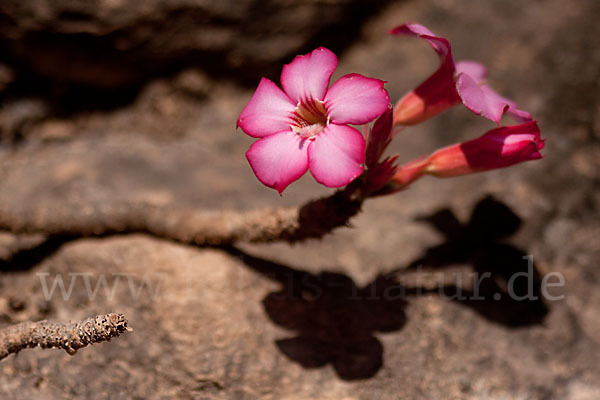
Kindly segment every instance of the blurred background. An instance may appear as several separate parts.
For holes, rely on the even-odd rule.
[[[116,207],[124,202],[213,210],[295,205],[330,192],[307,175],[287,189],[282,197],[256,180],[243,155],[253,140],[235,128],[236,119],[263,75],[278,83],[282,64],[321,45],[336,52],[340,62],[332,81],[351,71],[384,80],[394,102],[438,67],[437,55],[421,40],[389,36],[386,31],[406,21],[417,21],[450,40],[455,58],[477,60],[488,66],[491,86],[534,114],[546,139],[545,159],[497,171],[449,180],[423,179],[403,193],[368,201],[351,226],[321,240],[298,244],[245,245],[227,250],[186,246],[139,234],[86,239],[56,238],[0,232],[0,326],[37,319],[74,320],[112,311],[125,313],[134,331],[116,340],[81,350],[74,358],[60,351],[29,350],[0,362],[0,397],[8,399],[110,398],[255,399],[597,399],[600,394],[600,269],[600,44],[600,2],[593,0],[404,0],[219,0],[3,0],[0,4],[0,209],[22,215]],[[459,107],[397,136],[391,147],[403,163],[445,145],[479,136],[495,125]],[[539,296],[541,279],[552,271],[562,274],[566,284],[551,291],[563,299],[515,301],[505,294],[511,275],[527,271],[527,255],[533,258],[531,289]],[[93,288],[105,276],[116,291],[100,290],[91,298],[84,279],[74,279],[70,296],[44,294],[43,280],[88,274]],[[456,293],[473,294],[471,276],[488,272],[491,277],[481,284],[482,301],[451,299]]]

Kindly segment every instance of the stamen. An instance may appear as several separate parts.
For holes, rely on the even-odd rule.
[[[292,130],[304,138],[312,139],[322,132],[329,121],[323,102],[312,99],[307,99],[300,102],[296,108],[292,118],[293,119]]]
[[[319,124],[315,124],[304,127],[298,131],[298,135],[303,138],[308,139],[313,139],[317,136],[323,131],[324,127],[323,125]]]

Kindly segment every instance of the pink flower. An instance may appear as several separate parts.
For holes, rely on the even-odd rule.
[[[539,129],[535,120],[523,124],[498,128],[489,131],[479,138],[469,141],[452,145],[438,150],[429,156],[420,158],[399,168],[393,178],[394,184],[399,190],[425,174],[429,174],[439,177],[453,177],[488,170],[507,167],[518,163],[542,158],[540,151],[544,146],[544,142],[541,138]]]
[[[254,94],[240,115],[237,124],[246,134],[260,139],[251,146],[246,156],[257,178],[265,185],[275,189],[280,193],[292,182],[298,179],[309,169],[318,182],[329,187],[340,187],[348,184],[362,173],[365,156],[365,142],[361,133],[347,124],[366,124],[384,112],[389,104],[389,96],[383,86],[385,82],[355,74],[344,75],[328,89],[330,78],[337,65],[337,58],[329,49],[319,48],[309,54],[296,57],[291,63],[284,66],[281,75],[282,90],[270,80],[263,78]]]
[[[516,103],[503,97],[497,93],[484,82],[488,72],[483,65],[472,61],[462,61],[455,63],[452,55],[449,41],[445,38],[436,36],[424,26],[417,24],[405,24],[395,28],[389,33],[406,35],[419,37],[427,41],[440,57],[441,64],[438,70],[424,82],[397,102],[395,110],[394,125],[414,125],[442,112],[461,101],[470,110],[477,114],[496,122],[499,127],[501,118],[504,113],[512,115],[518,122],[526,122],[532,119],[529,113],[519,109]]]

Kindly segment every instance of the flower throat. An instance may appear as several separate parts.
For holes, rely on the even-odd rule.
[[[311,99],[304,102],[300,102],[294,111],[293,118],[292,130],[304,139],[313,139],[322,132],[329,121],[323,102],[317,100]]]

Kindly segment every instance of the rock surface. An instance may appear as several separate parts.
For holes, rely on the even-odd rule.
[[[153,76],[194,64],[233,77],[254,79],[266,73],[276,73],[282,61],[313,45],[314,38],[325,37],[328,43],[348,41],[356,30],[361,19],[375,10],[383,1],[349,0],[315,0],[298,2],[282,0],[259,1],[255,0],[150,0],[146,1],[106,0],[81,1],[65,0],[45,0],[31,1],[9,0],[0,5],[0,46],[11,60],[36,75],[70,84],[111,88],[140,83]]]
[[[245,245],[229,250],[190,247],[143,235],[80,239],[0,234],[0,327],[30,319],[76,320],[107,312],[124,312],[134,331],[112,341],[81,350],[74,358],[57,350],[28,350],[0,362],[0,398],[221,399],[596,399],[600,390],[600,269],[600,171],[600,69],[598,6],[597,0],[528,2],[508,0],[468,1],[408,1],[391,4],[365,21],[359,36],[347,45],[334,78],[352,71],[386,80],[391,97],[395,100],[437,68],[433,51],[420,41],[385,36],[385,31],[406,20],[418,21],[451,40],[457,58],[479,59],[489,67],[491,84],[535,115],[546,139],[545,159],[500,171],[447,180],[424,178],[402,194],[369,200],[351,228],[339,230],[322,240],[298,244]],[[148,80],[131,96],[110,98],[108,109],[82,100],[83,106],[58,110],[45,90],[9,91],[2,94],[0,158],[0,208],[35,213],[49,205],[60,210],[133,202],[213,209],[295,205],[328,192],[307,175],[280,196],[255,180],[243,155],[252,140],[235,128],[235,119],[253,92],[200,66],[189,52],[183,52],[179,72]],[[106,25],[144,28],[144,20],[177,21],[179,38],[156,53],[124,46],[132,62],[162,62],[170,51],[212,42],[185,14],[155,13],[160,5],[204,7],[202,2],[154,0],[134,9],[128,2],[103,1],[92,16],[82,21],[82,2],[4,2],[0,15],[31,15],[31,22],[2,27],[6,77],[19,76],[23,59],[6,50],[8,41],[33,51],[36,47],[25,35],[18,39],[8,31],[71,34],[86,28],[85,34],[113,38]],[[458,107],[440,117],[397,135],[392,146],[404,162],[440,146],[480,135],[493,125]],[[526,255],[531,255],[534,295],[547,274],[560,273],[566,285],[549,289],[548,297],[531,301],[511,301],[506,288],[511,276],[528,270]],[[263,54],[257,65],[288,57],[311,40],[299,44],[272,44],[278,55]],[[450,300],[451,295],[473,297],[473,272],[492,275],[479,289],[483,300]],[[246,22],[248,2],[231,2],[240,5],[220,12]],[[281,35],[290,38],[307,27],[305,19],[281,27]],[[274,7],[269,15],[296,16],[274,6],[289,2],[255,2]],[[323,28],[341,17],[321,8]],[[51,71],[42,80],[49,85],[65,78]],[[65,52],[82,43],[57,40]],[[296,7],[320,7],[321,2],[291,3]],[[31,7],[44,4],[48,14],[36,14]],[[350,2],[330,1],[330,7],[350,7]],[[237,51],[255,53],[247,41]],[[250,17],[246,24],[263,25]],[[268,66],[277,73],[282,64]],[[65,287],[53,286],[60,277]]]

